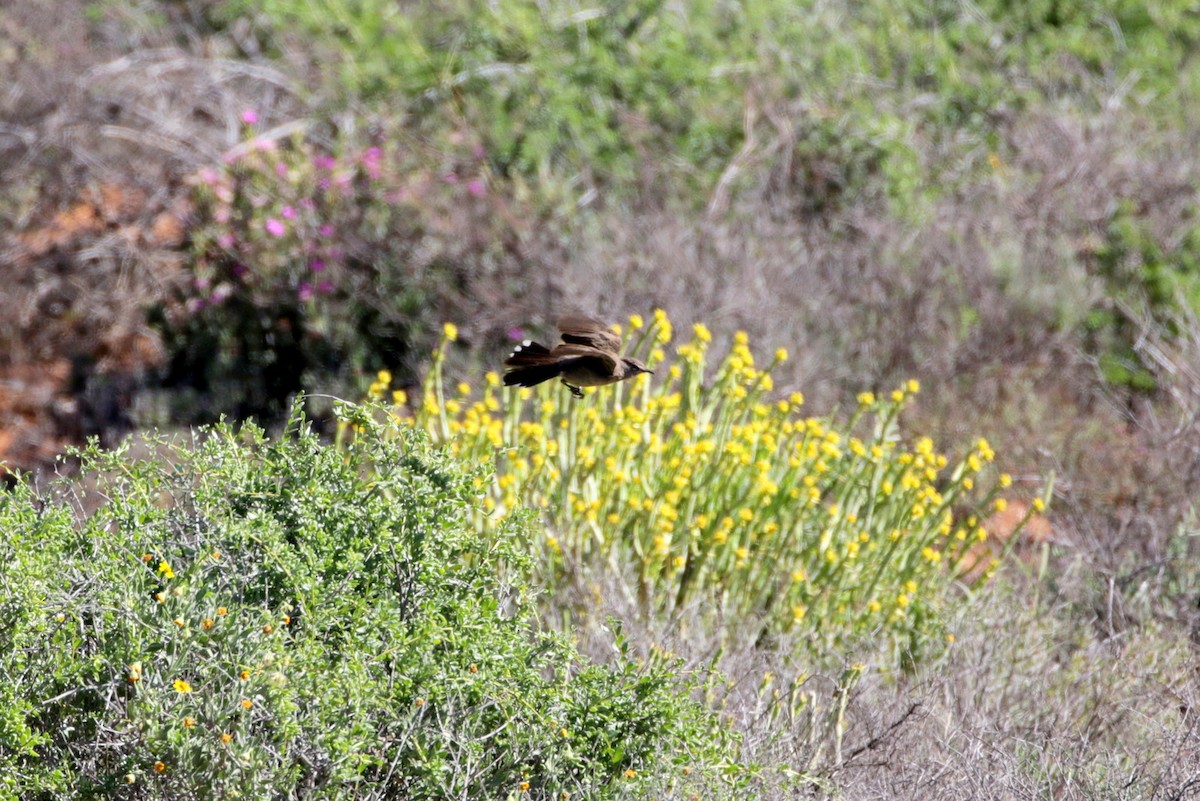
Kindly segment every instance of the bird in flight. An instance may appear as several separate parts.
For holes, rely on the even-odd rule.
[[[640,360],[620,356],[621,339],[606,323],[581,315],[567,315],[556,321],[563,343],[551,349],[531,340],[524,340],[505,360],[504,384],[510,386],[530,387],[559,376],[563,382],[577,399],[583,397],[582,387],[607,385],[644,373],[653,373]]]

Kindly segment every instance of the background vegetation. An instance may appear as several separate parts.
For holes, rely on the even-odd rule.
[[[0,456],[11,469],[44,470],[69,442],[232,417],[278,427],[301,388],[314,420],[353,462],[377,437],[405,443],[452,476],[444,557],[471,570],[474,602],[434,582],[451,610],[503,597],[478,641],[577,664],[582,683],[550,688],[536,670],[504,674],[537,694],[637,686],[670,742],[638,741],[658,755],[686,745],[764,799],[806,791],[845,798],[1184,798],[1197,780],[1196,488],[1200,485],[1200,326],[1197,322],[1198,6],[1192,2],[825,2],[385,3],[372,0],[68,2],[0,10],[0,260],[9,279],[0,304]],[[381,753],[406,735],[374,724],[407,701],[378,688],[351,648],[340,672],[306,639],[317,619],[282,609],[318,589],[291,584],[300,575],[362,575],[323,559],[361,551],[356,509],[295,505],[342,521],[283,577],[257,549],[235,568],[185,550],[215,532],[293,546],[314,528],[264,496],[255,521],[214,505],[212,529],[187,529],[189,503],[241,486],[240,460],[272,459],[338,480],[313,498],[347,498],[369,484],[370,458],[352,478],[302,434],[271,444],[224,435],[156,457],[88,457],[88,474],[176,499],[163,506],[119,492],[98,518],[73,512],[34,475],[4,500],[21,539],[9,543],[10,653],[0,686],[6,764],[29,786],[72,788],[81,776],[148,798],[186,794],[190,773],[153,768],[229,754],[193,733],[227,719],[245,722],[252,775],[289,781],[351,775],[353,758],[325,774],[286,755]],[[281,689],[262,677],[253,708],[182,708],[202,695],[177,691],[167,655],[201,661],[204,611],[184,629],[126,589],[168,583],[153,557],[186,582],[185,592],[271,584],[273,593],[224,605],[260,635],[217,641],[213,648],[295,647],[312,668]],[[552,318],[571,307],[643,326],[629,346],[661,349],[662,374],[574,404],[550,390],[524,402],[482,379],[517,338],[553,336]],[[508,788],[532,752],[558,755],[544,787],[686,796],[667,764],[573,761],[562,742],[515,727],[490,775]],[[870,551],[912,507],[873,486],[906,456],[936,470],[910,490],[952,517],[949,539],[983,528],[990,553],[941,544],[941,518],[914,525],[895,551]],[[361,399],[373,387],[392,413],[428,431],[440,450],[426,453],[401,424],[337,423],[328,395]],[[495,673],[473,673],[387,628],[431,677],[503,699]],[[319,682],[367,697],[355,727],[331,725]],[[876,599],[846,566],[852,532],[889,589]],[[139,531],[100,525],[130,508],[171,535],[135,548]],[[894,603],[916,582],[905,621],[871,622],[870,601]],[[445,733],[439,765],[482,719],[463,713]],[[220,483],[197,487],[172,477],[175,461]],[[710,771],[696,769],[697,793],[729,796]],[[520,507],[531,515],[502,537],[496,523]],[[792,489],[822,494],[811,508],[784,502]],[[117,652],[135,642],[156,643],[153,659]],[[970,568],[1010,556],[991,582]],[[366,594],[393,592],[383,577],[362,576]],[[713,728],[701,709],[716,710],[739,742]],[[994,450],[997,461],[975,476],[969,459]],[[826,532],[839,568],[818,568]],[[667,320],[688,343],[656,342]],[[686,484],[707,469],[723,491]],[[501,701],[481,714],[524,720]],[[819,437],[816,457],[784,452]],[[370,629],[371,608],[341,609]],[[708,462],[691,461],[704,440],[715,445]],[[161,729],[178,711],[197,725]],[[59,718],[77,728],[46,741]]]

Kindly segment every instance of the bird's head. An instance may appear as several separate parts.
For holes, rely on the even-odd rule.
[[[626,377],[632,377],[638,374],[643,373],[653,374],[653,370],[649,369],[643,362],[637,359],[628,357],[624,357],[623,362],[625,366]]]

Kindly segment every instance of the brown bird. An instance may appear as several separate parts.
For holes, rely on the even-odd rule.
[[[510,386],[530,387],[559,376],[576,398],[583,398],[581,387],[608,385],[644,373],[653,373],[640,360],[620,356],[621,338],[602,322],[585,316],[569,315],[558,319],[557,325],[564,343],[550,349],[534,341],[526,340],[516,347],[504,362],[506,369],[504,384]]]

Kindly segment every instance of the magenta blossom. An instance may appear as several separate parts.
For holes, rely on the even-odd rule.
[[[310,263],[310,270],[314,273],[320,273],[324,271],[326,267],[324,260],[319,258],[315,258]]]
[[[241,121],[247,125],[256,125],[259,121],[256,111],[252,109],[244,109],[241,114]]]
[[[264,228],[268,234],[275,237],[282,237],[286,232],[286,227],[282,221],[274,218],[269,218],[265,221]]]
[[[316,206],[315,202],[312,198],[308,197],[303,197],[299,202],[301,207],[307,210],[313,210]]]
[[[218,236],[217,243],[220,248],[227,250],[232,249],[236,243],[236,240],[234,234],[227,232]]]
[[[312,299],[313,295],[313,288],[311,284],[307,282],[303,282],[298,285],[297,293],[298,299],[302,302],[306,302]]]
[[[453,173],[446,173],[443,177],[443,181],[448,184],[457,184],[459,180],[457,175]]]
[[[333,236],[334,232],[333,226],[329,224],[323,224],[318,228],[318,232],[320,236],[327,238]]]
[[[512,327],[507,333],[508,339],[515,341],[523,341],[525,338],[525,332],[519,327]]]
[[[313,158],[313,164],[317,169],[328,170],[332,170],[334,167],[336,162],[331,156],[325,155],[318,155]]]
[[[323,294],[327,294],[333,292],[334,286],[332,282],[328,280],[325,280],[318,283],[317,287],[317,291]]]
[[[286,177],[288,173],[288,169],[286,164],[282,162],[278,162],[275,166],[275,171],[278,177]]]
[[[296,209],[288,204],[281,209],[281,213],[284,218],[289,219],[294,219],[296,216]]]
[[[467,189],[470,194],[475,197],[483,197],[486,192],[486,187],[484,181],[478,178],[474,178],[467,182]]]

